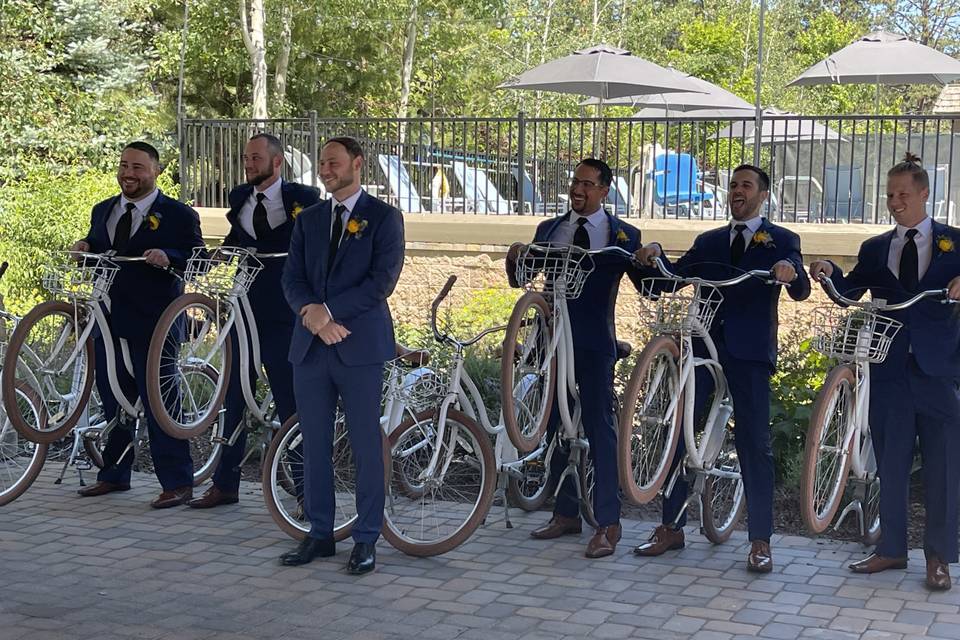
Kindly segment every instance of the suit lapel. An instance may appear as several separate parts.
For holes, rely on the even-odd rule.
[[[922,285],[932,273],[936,271],[943,259],[945,253],[951,253],[956,250],[953,246],[948,227],[935,221],[932,221],[931,253],[930,262],[923,276],[920,280],[921,285],[919,289],[926,289]],[[941,238],[950,243],[950,251],[943,251],[940,246]]]
[[[109,200],[103,212],[102,218],[97,223],[98,228],[97,231],[98,235],[103,238],[108,249],[112,248],[112,243],[107,226],[107,222],[113,211],[120,201],[121,196],[119,194],[110,200]]]
[[[326,277],[330,277],[327,268],[329,251],[331,228],[331,217],[332,213],[331,200],[328,199],[322,203],[316,222],[318,228],[315,235],[320,239],[319,260],[320,266]]]
[[[281,183],[281,193],[282,201],[287,220],[291,220],[291,214],[294,204],[292,199],[293,197],[291,186],[289,182],[283,181]]]
[[[542,242],[550,242],[550,238],[552,237],[559,225],[570,218],[570,213],[569,211],[562,216],[555,218],[547,227]]]
[[[254,189],[253,185],[246,185],[240,193],[240,197],[233,203],[231,203],[231,209],[227,212],[226,216],[231,225],[237,227],[239,223],[238,219],[240,211]]]
[[[619,219],[605,211],[604,214],[607,218],[609,231],[608,236],[607,246],[618,246],[618,238],[621,228],[621,224]]]
[[[365,219],[365,208],[367,195],[365,191],[361,191],[360,196],[356,202],[348,218],[347,222],[344,226],[342,239],[338,248],[331,271],[331,274],[343,260],[354,240],[354,234],[349,233],[348,228],[350,220],[356,220],[361,221]]]

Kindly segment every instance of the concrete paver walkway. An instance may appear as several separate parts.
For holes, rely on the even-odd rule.
[[[283,638],[328,640],[394,638],[437,639],[690,638],[960,638],[960,588],[934,595],[924,589],[922,551],[911,552],[909,569],[870,576],[853,576],[845,567],[866,552],[857,544],[783,536],[773,538],[775,572],[759,578],[744,571],[747,541],[742,532],[718,548],[687,527],[687,549],[650,560],[635,558],[630,549],[647,537],[652,524],[625,520],[623,539],[614,557],[592,561],[581,556],[589,534],[550,542],[530,540],[527,533],[547,516],[512,511],[515,529],[505,529],[499,506],[470,542],[441,557],[422,559],[405,556],[382,542],[378,549],[378,571],[358,579],[342,572],[352,543],[339,543],[337,557],[296,568],[280,567],[276,558],[294,545],[268,517],[257,486],[244,484],[240,504],[204,511],[181,508],[155,512],[147,505],[158,490],[154,477],[136,476],[133,491],[96,498],[78,498],[75,474],[57,487],[51,464],[22,498],[0,509],[0,639],[153,639],[162,640]]]

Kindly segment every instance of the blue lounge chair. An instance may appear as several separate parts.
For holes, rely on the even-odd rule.
[[[691,207],[698,207],[713,200],[714,192],[700,190],[700,174],[695,159],[689,154],[668,152],[656,156],[654,160],[654,169],[651,177],[654,185],[653,202],[666,210],[674,209],[678,214],[681,209],[689,216]]]
[[[489,179],[485,171],[477,167],[467,166],[463,161],[452,161],[454,174],[462,186],[464,203],[464,209],[469,212],[504,215],[512,213],[510,203],[501,197],[496,187]]]
[[[388,185],[390,192],[396,199],[399,208],[406,213],[425,213],[430,211],[422,205],[422,201],[410,177],[399,156],[393,155],[379,154],[378,161]]]
[[[853,166],[825,167],[823,187],[824,191],[824,222],[863,222],[864,205],[863,184],[863,172],[861,167]]]

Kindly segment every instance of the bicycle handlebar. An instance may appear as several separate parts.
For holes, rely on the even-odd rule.
[[[737,285],[751,278],[755,277],[762,280],[767,284],[772,284],[789,285],[789,283],[781,282],[775,279],[772,270],[755,270],[747,271],[735,277],[723,280],[713,280],[697,277],[690,277],[680,276],[670,271],[664,262],[661,257],[655,257],[654,260],[655,265],[664,277],[690,284],[703,284],[719,288]]]
[[[820,273],[816,278],[832,301],[843,306],[848,306],[877,311],[896,311],[905,309],[926,298],[939,297],[942,304],[952,304],[958,302],[947,297],[948,289],[938,289],[926,290],[918,293],[904,302],[893,304],[882,303],[873,300],[867,301],[860,301],[849,298],[839,293],[831,279],[827,277],[824,273]]]
[[[9,266],[9,264],[7,261],[3,261],[0,265],[0,278],[1,280],[3,276],[7,270]]]
[[[65,253],[78,261],[87,259],[100,260],[115,264],[118,263],[129,263],[146,262],[145,256],[124,256],[112,255],[112,250],[100,254],[81,251],[66,251]],[[183,271],[170,266],[163,267],[156,265],[149,265],[155,268],[166,272],[178,278],[183,279]]]

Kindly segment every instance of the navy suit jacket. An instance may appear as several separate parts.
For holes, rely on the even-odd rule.
[[[896,335],[887,358],[882,364],[872,366],[871,373],[878,379],[890,378],[902,373],[907,365],[908,352],[911,348],[917,364],[924,373],[930,376],[960,378],[960,323],[955,306],[942,304],[933,299],[922,301],[905,310],[885,314],[905,324]],[[840,293],[848,297],[858,299],[869,289],[873,298],[881,298],[892,304],[898,303],[910,298],[912,294],[905,290],[887,265],[890,244],[895,234],[894,229],[867,240],[861,245],[856,266],[846,276],[836,264],[831,278]],[[933,221],[933,242],[930,265],[920,281],[918,291],[946,288],[949,282],[960,274],[960,229]],[[950,249],[945,251],[939,246],[941,242]]]
[[[728,279],[748,270],[769,270],[779,261],[786,260],[793,264],[798,276],[787,288],[790,297],[800,302],[810,295],[810,283],[803,264],[799,235],[764,219],[758,231],[769,235],[771,241],[764,243],[759,241],[756,232],[737,267],[732,266],[730,256],[730,225],[702,233],[694,241],[693,245],[677,262],[673,269],[680,275],[699,277],[712,280]],[[778,346],[778,304],[782,286],[771,286],[757,279],[750,279],[738,285],[721,289],[723,299],[711,327],[711,335],[715,340],[723,338],[730,356],[742,360],[768,363],[772,371],[776,366]]]
[[[595,269],[587,278],[580,296],[568,302],[572,331],[573,344],[576,349],[601,352],[613,357],[616,353],[616,337],[614,315],[621,277],[626,273],[639,291],[642,274],[632,263],[618,256],[593,256]],[[641,234],[638,229],[607,213],[609,228],[609,238],[606,246],[618,246],[632,253],[640,247]],[[548,242],[558,226],[569,218],[569,212],[563,216],[539,223],[533,241],[537,243]]]
[[[366,226],[354,235],[346,228],[331,269],[327,272],[331,222],[331,200],[326,200],[306,209],[296,218],[282,280],[283,290],[289,305],[297,315],[306,304],[326,304],[334,320],[352,332],[347,338],[333,346],[343,363],[349,366],[367,365],[385,362],[395,356],[393,324],[387,301],[398,281],[404,259],[404,234],[402,216],[398,209],[362,192],[349,219]],[[314,344],[319,348],[328,348],[298,321],[295,326],[288,357],[293,364],[301,364]]]
[[[120,337],[148,342],[153,329],[166,307],[183,292],[182,282],[172,274],[144,263],[122,263],[110,289],[112,331]],[[190,207],[159,192],[149,214],[156,217],[158,224],[154,230],[145,218],[121,255],[128,256],[142,256],[147,249],[161,248],[168,257],[172,267],[183,270],[193,249],[204,245],[200,230],[199,215]],[[107,220],[120,198],[119,194],[95,205],[92,210],[90,228],[85,239],[92,253],[103,253],[113,248],[107,229]]]
[[[226,215],[231,228],[223,242],[223,246],[236,246],[256,249],[260,253],[282,253],[288,250],[296,216],[303,210],[319,202],[319,195],[316,189],[302,184],[283,181],[281,185],[281,196],[287,217],[284,223],[272,229],[265,238],[254,238],[243,229],[238,219],[240,212],[253,190],[253,185],[243,184],[232,190],[228,197],[230,208]],[[279,324],[287,326],[294,324],[297,315],[292,313],[283,294],[281,279],[286,258],[263,258],[264,268],[256,277],[249,290],[248,295],[258,328]],[[269,333],[261,333],[261,340],[268,337]]]

